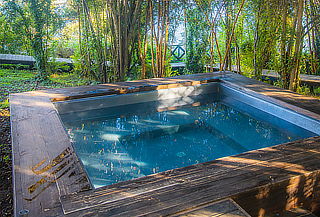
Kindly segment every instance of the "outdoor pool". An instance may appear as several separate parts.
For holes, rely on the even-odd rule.
[[[57,109],[67,132],[92,184],[96,188],[169,170],[214,160],[220,158],[275,145],[319,135],[320,125],[318,121],[274,104],[266,100],[218,82],[208,84],[120,95],[96,97],[55,103]]]

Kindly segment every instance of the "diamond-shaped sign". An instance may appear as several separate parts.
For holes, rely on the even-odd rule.
[[[181,60],[185,55],[186,53],[183,47],[179,45],[174,45],[171,54],[172,52],[172,54],[177,60]]]

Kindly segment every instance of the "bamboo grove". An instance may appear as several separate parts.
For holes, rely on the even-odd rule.
[[[51,56],[58,55],[57,48],[61,50],[69,49],[72,53],[64,57],[72,57],[75,62],[75,70],[84,76],[93,78],[102,82],[110,82],[144,78],[172,76],[178,74],[211,72],[215,66],[223,70],[235,70],[243,74],[260,79],[264,70],[273,70],[279,73],[281,77],[278,85],[296,91],[300,85],[299,75],[303,73],[320,75],[320,0],[158,0],[69,0],[59,12],[52,1],[44,0],[5,0],[1,7],[0,28],[16,38],[15,34],[26,35],[30,38],[22,39],[31,46],[13,44],[13,38],[0,35],[4,41],[12,40],[8,46],[0,45],[0,53],[24,50],[29,53],[37,55],[40,60],[43,52],[47,55],[49,49],[44,47],[52,47]],[[185,71],[176,72],[171,67],[171,63],[175,61],[172,55],[172,45],[178,43],[185,48],[186,56],[179,62],[185,62]],[[53,16],[36,16],[32,19],[26,19],[35,13],[43,14],[43,9],[41,13],[31,9],[40,4],[46,5],[46,13]],[[18,21],[32,27],[12,31]],[[39,66],[40,70],[48,70],[46,66]],[[53,17],[62,21],[53,23]],[[20,46],[20,49],[12,49],[10,46]],[[39,38],[46,39],[45,42],[39,42]],[[33,29],[34,33],[23,34]]]

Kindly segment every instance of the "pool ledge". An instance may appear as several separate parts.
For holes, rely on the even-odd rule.
[[[53,102],[107,95],[120,94],[188,86],[213,82],[221,82],[255,96],[302,114],[316,120],[320,120],[320,100],[304,96],[278,88],[230,72],[214,73],[180,76],[171,78],[155,79],[80,87],[29,92],[10,95],[11,125],[12,133],[14,175],[14,200],[15,216],[19,216],[20,211],[29,212],[29,216],[45,216],[124,215],[129,216],[148,215],[153,216],[172,215],[226,198],[232,198],[244,208],[251,216],[263,216],[269,213],[291,208],[302,205],[307,209],[318,212],[320,208],[320,137],[316,137],[258,150],[205,163],[152,175],[138,179],[93,190],[82,166],[74,152],[68,136],[63,127]]]

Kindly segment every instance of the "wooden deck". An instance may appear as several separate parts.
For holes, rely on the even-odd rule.
[[[320,100],[304,96],[281,89],[232,73],[214,73],[183,76],[163,79],[151,79],[113,84],[39,91],[10,95],[14,170],[15,207],[16,217],[20,211],[28,211],[30,216],[151,216],[180,215],[203,208],[225,199],[231,198],[252,216],[262,216],[303,205],[307,209],[316,212],[320,210],[320,137],[311,138],[228,157],[205,163],[168,171],[97,189],[92,189],[89,181],[72,147],[52,101],[59,101],[83,98],[100,95],[121,94],[125,93],[177,87],[212,82],[223,82],[253,94],[259,94],[267,100],[316,119],[320,121]]]
[[[301,83],[302,85],[306,85],[312,87],[320,87],[320,76],[314,75],[300,74]],[[268,70],[264,70],[263,73],[263,77],[264,75],[265,79],[271,79],[273,81],[277,80],[281,77],[274,71]]]
[[[174,216],[176,217],[209,217],[207,216],[214,217],[250,217],[250,215],[231,199],[228,199],[220,201],[207,205],[201,206],[195,209],[185,211]]]
[[[35,60],[32,56],[23,55],[7,54],[0,54],[0,64],[17,64],[33,66],[34,65],[36,61]],[[55,61],[61,63],[65,63],[69,65],[72,65],[73,63],[72,59],[64,58],[55,58]]]

